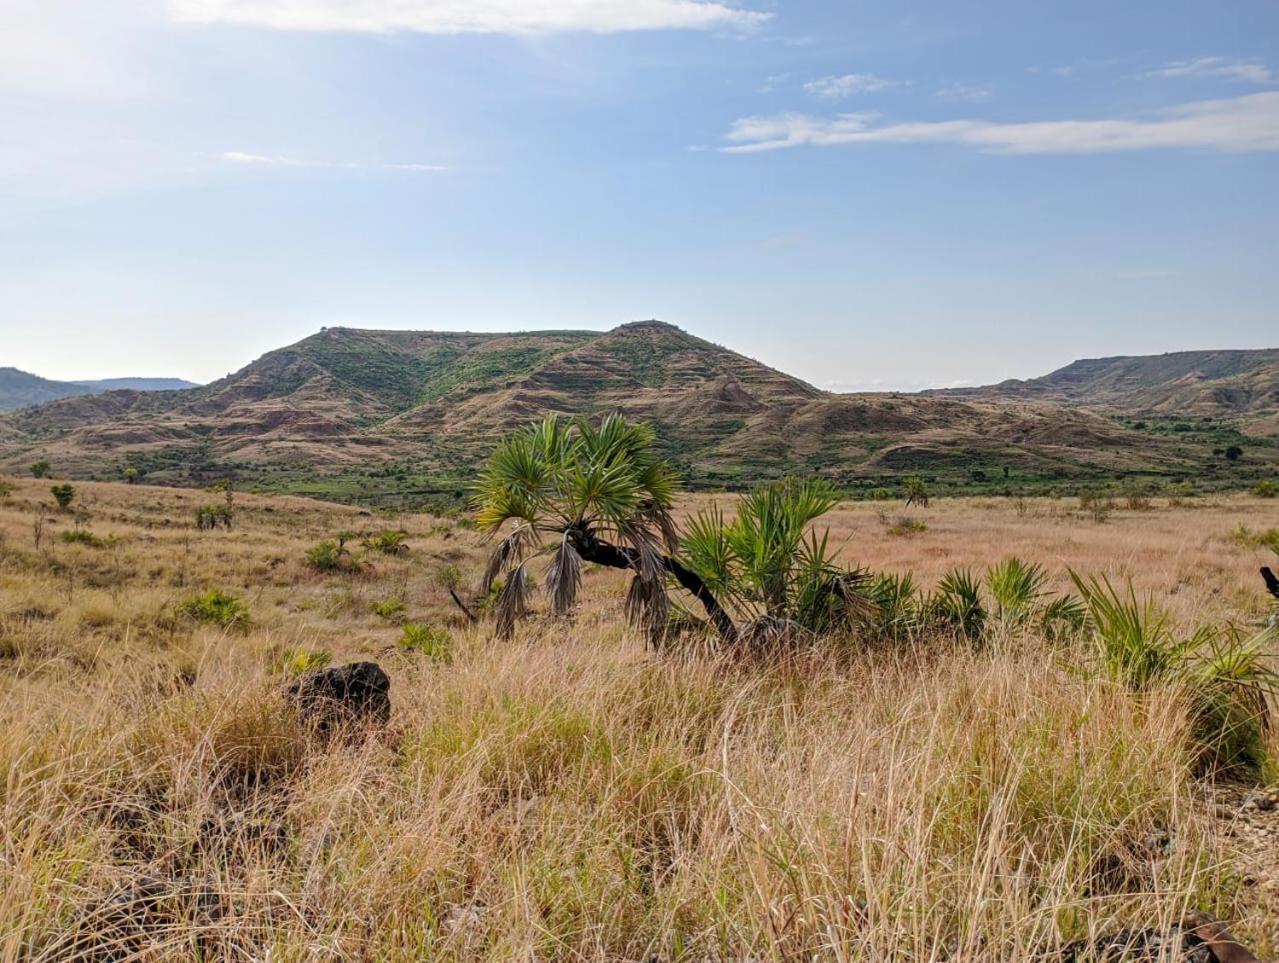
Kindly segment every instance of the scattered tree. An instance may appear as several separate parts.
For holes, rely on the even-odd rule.
[[[923,480],[917,475],[906,479],[902,487],[902,494],[908,507],[917,504],[925,508],[929,507],[930,498],[927,488]]]
[[[75,495],[75,490],[72,485],[64,483],[59,485],[52,486],[50,490],[60,510],[67,511]]]
[[[554,615],[567,615],[575,607],[585,562],[631,571],[633,577],[626,608],[629,616],[653,633],[664,630],[669,605],[666,589],[667,576],[696,597],[722,638],[733,642],[738,638],[735,623],[703,579],[675,556],[680,542],[671,514],[678,482],[668,464],[654,451],[652,430],[611,414],[597,428],[584,420],[571,425],[551,414],[542,421],[516,432],[494,451],[477,484],[474,499],[477,527],[491,535],[507,530],[492,552],[479,592],[486,595],[501,575],[505,578],[496,606],[498,634],[508,638],[526,611],[531,585],[529,566],[538,557],[550,555],[545,581]]]
[[[123,469],[122,474],[123,477],[128,484],[136,484],[140,474],[139,470],[136,467],[128,466]]]
[[[51,474],[51,464],[46,460],[41,460],[34,463],[30,466],[30,470],[33,477],[38,478],[48,478]]]
[[[1230,461],[1237,461],[1241,459],[1243,455],[1243,449],[1235,444],[1227,447],[1224,451],[1225,458]]]

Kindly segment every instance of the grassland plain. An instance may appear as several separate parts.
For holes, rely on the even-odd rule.
[[[1015,633],[982,650],[940,642],[893,649],[823,645],[782,664],[739,666],[709,654],[655,655],[623,621],[624,578],[592,570],[573,621],[535,620],[510,644],[492,641],[490,624],[470,625],[447,595],[452,571],[473,583],[487,547],[464,523],[423,515],[388,516],[302,499],[236,494],[233,528],[195,531],[195,509],[221,496],[137,485],[79,482],[69,512],[53,510],[48,480],[13,479],[0,512],[0,961],[129,958],[143,960],[1029,960],[1047,958],[1069,940],[1126,925],[1170,925],[1188,908],[1226,917],[1261,956],[1279,954],[1275,836],[1242,836],[1215,792],[1191,776],[1182,693],[1165,688],[1140,696],[1084,673],[1088,649]],[[1276,501],[1223,495],[1094,516],[1074,499],[955,499],[908,511],[899,503],[844,503],[826,519],[850,561],[932,582],[953,565],[983,566],[1014,554],[1046,564],[1063,590],[1068,567],[1125,580],[1156,595],[1183,627],[1209,621],[1261,622],[1269,612],[1255,569],[1273,555],[1254,534],[1279,526]],[[309,740],[280,692],[293,673],[328,660],[376,659],[393,677],[394,716],[386,734],[322,747]],[[345,561],[321,573],[305,553],[327,539]],[[405,531],[403,553],[392,538],[361,544],[385,529]]]

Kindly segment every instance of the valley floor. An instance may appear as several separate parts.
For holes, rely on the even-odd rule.
[[[0,508],[0,961],[107,960],[1002,960],[1054,959],[1070,941],[1133,926],[1170,927],[1189,909],[1223,918],[1262,957],[1279,955],[1279,827],[1262,786],[1209,785],[1193,776],[1183,693],[1161,689],[1138,695],[1086,672],[1088,647],[1016,632],[981,650],[941,639],[874,648],[832,643],[775,665],[740,665],[707,653],[655,655],[625,623],[619,574],[588,572],[582,609],[571,623],[534,619],[511,643],[494,641],[490,622],[472,626],[448,597],[448,584],[476,582],[487,545],[466,523],[422,515],[387,517],[320,502],[235,494],[232,529],[196,530],[195,511],[221,494],[80,482],[68,512],[51,508],[50,481],[14,480]],[[1256,570],[1274,556],[1263,533],[1279,526],[1279,500],[1217,497],[1119,508],[1100,521],[1073,500],[952,499],[909,511],[899,503],[847,503],[828,518],[848,559],[877,570],[910,571],[927,586],[953,565],[981,567],[1013,554],[1045,564],[1062,590],[1070,567],[1151,590],[1181,627],[1206,622],[1262,623],[1271,610]],[[301,727],[282,691],[307,666],[376,660],[392,677],[391,725],[366,739],[320,744]],[[340,537],[346,549],[326,574],[307,561],[307,549]],[[390,555],[362,543],[382,530],[404,530],[408,552]]]

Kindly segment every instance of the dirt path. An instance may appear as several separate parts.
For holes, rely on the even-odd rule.
[[[1263,790],[1237,785],[1221,785],[1208,789],[1208,801],[1231,848],[1238,853],[1238,869],[1244,879],[1239,904],[1239,915],[1232,926],[1239,935],[1249,941],[1254,952],[1263,959],[1279,959],[1279,790]]]

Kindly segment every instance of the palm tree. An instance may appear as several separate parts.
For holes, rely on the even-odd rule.
[[[680,543],[671,513],[679,482],[667,463],[653,449],[653,431],[646,425],[630,424],[618,415],[607,416],[597,428],[583,419],[570,424],[551,414],[543,420],[516,432],[495,450],[477,483],[473,499],[478,528],[493,535],[506,529],[490,558],[479,591],[487,595],[501,575],[506,577],[496,601],[498,635],[508,638],[527,609],[531,586],[529,564],[543,555],[551,555],[544,579],[555,615],[567,615],[574,607],[581,584],[583,562],[634,572],[627,600],[627,614],[655,637],[664,630],[669,608],[667,577],[697,597],[722,639],[736,641],[736,625],[704,581],[672,554]]]
[[[849,570],[837,564],[827,531],[817,532],[811,524],[832,509],[839,499],[830,484],[817,479],[797,480],[789,479],[764,485],[741,497],[734,518],[728,523],[717,506],[701,511],[688,524],[682,547],[688,567],[697,573],[715,595],[727,601],[743,620],[741,636],[755,646],[768,646],[785,639],[813,636],[848,626],[865,618],[873,607],[865,590],[868,573]]]

